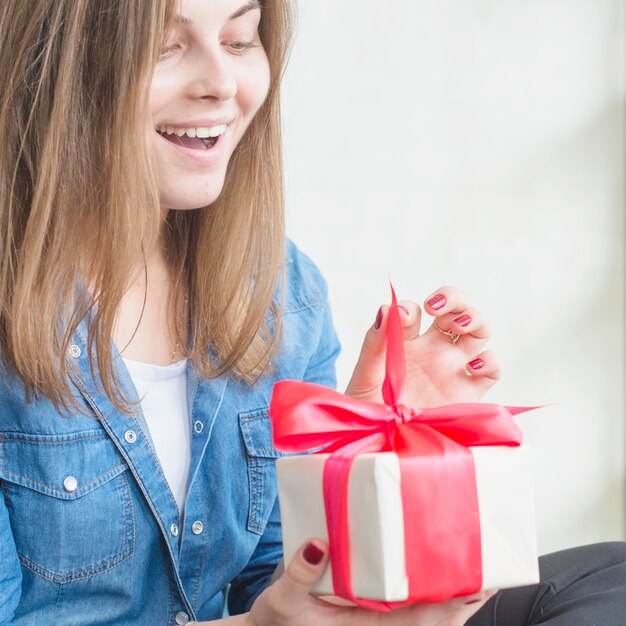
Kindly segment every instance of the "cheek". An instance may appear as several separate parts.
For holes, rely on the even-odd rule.
[[[164,109],[176,96],[180,88],[180,84],[172,73],[166,73],[156,72],[153,77],[150,85],[149,94],[149,105],[150,111],[153,117],[160,111]]]
[[[154,77],[149,90],[149,120],[147,120],[148,128],[146,128],[146,132],[155,139],[158,139],[155,130],[154,124],[159,112],[163,110],[167,105],[168,101],[168,91],[166,83],[168,81]]]
[[[263,61],[246,69],[245,75],[239,84],[240,94],[240,102],[242,107],[245,111],[246,116],[253,117],[266,99],[268,93],[270,82],[270,75],[269,64],[265,56]]]

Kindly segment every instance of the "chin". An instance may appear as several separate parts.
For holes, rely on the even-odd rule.
[[[175,204],[171,203],[162,203],[162,206],[167,206],[168,210],[181,211],[187,211],[200,209],[209,206],[216,198],[203,202],[195,202],[179,203]]]
[[[216,201],[221,192],[223,186],[219,186],[219,189],[203,192],[205,193],[194,193],[181,195],[179,189],[177,193],[161,193],[161,206],[166,207],[172,210],[192,210],[206,207]]]

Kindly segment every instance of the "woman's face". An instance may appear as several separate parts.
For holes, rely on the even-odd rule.
[[[153,76],[150,91],[150,103],[161,204],[163,208],[192,209],[208,205],[218,197],[222,189],[228,162],[235,148],[267,95],[270,77],[268,60],[259,38],[258,29],[261,11],[257,0],[182,0],[180,14],[166,42]]]

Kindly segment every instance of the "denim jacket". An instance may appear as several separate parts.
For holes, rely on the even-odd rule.
[[[231,614],[247,611],[259,593],[266,587],[282,555],[281,536],[274,461],[283,454],[273,447],[268,407],[274,381],[295,378],[335,387],[335,360],[340,348],[328,306],[326,282],[310,259],[287,241],[283,340],[272,371],[253,387],[228,376],[207,382],[188,369],[188,403],[191,422],[191,462],[184,518],[180,516],[176,501],[165,479],[142,415],[128,416],[117,411],[91,375],[85,341],[85,322],[79,327],[67,357],[76,361],[81,379],[73,392],[91,415],[61,415],[44,396],[26,404],[23,386],[14,373],[3,371],[0,380],[0,546],[0,624],[30,625],[166,625],[221,618],[228,586],[227,606]],[[118,376],[129,397],[136,399],[136,391],[120,357],[115,359]]]

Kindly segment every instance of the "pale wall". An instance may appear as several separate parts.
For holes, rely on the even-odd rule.
[[[298,33],[284,87],[284,115],[288,203],[288,234],[319,263],[328,280],[336,325],[345,348],[338,364],[339,388],[345,388],[364,334],[380,304],[389,301],[387,276],[390,272],[400,298],[420,301],[441,284],[462,286],[488,315],[493,327],[492,346],[503,363],[503,380],[485,399],[510,404],[555,404],[518,420],[536,457],[539,546],[543,552],[581,543],[625,537],[624,266],[624,65],[625,7],[621,0],[301,0]]]

